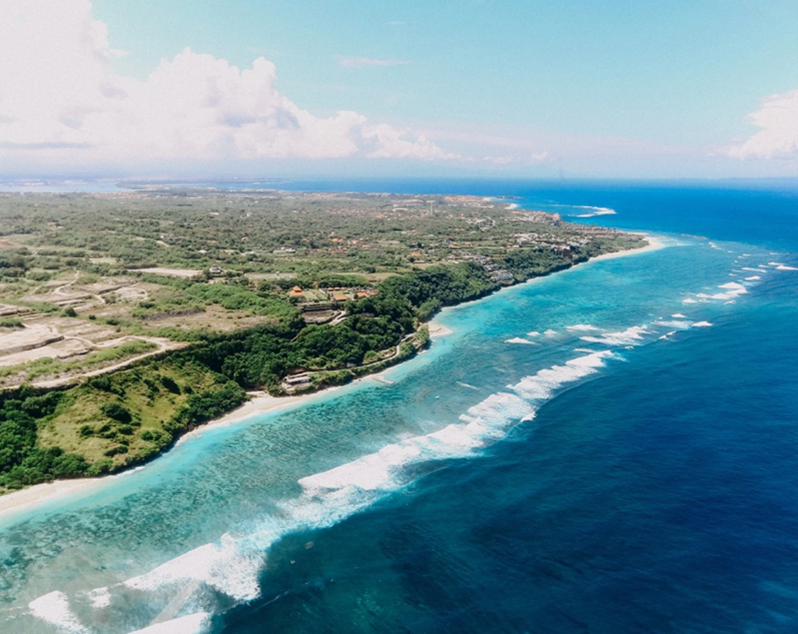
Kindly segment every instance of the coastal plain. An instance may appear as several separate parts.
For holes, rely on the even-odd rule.
[[[43,482],[113,473],[143,463],[169,448],[186,432],[237,409],[254,396],[276,407],[295,397],[375,373],[411,357],[428,345],[428,322],[440,308],[483,297],[499,289],[600,257],[645,246],[641,236],[603,227],[565,222],[556,214],[518,208],[511,200],[464,196],[224,191],[158,186],[114,194],[5,194],[0,197],[0,432],[0,491],[7,492]]]

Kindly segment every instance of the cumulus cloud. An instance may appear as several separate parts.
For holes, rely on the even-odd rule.
[[[755,134],[742,144],[729,149],[728,154],[735,158],[744,159],[753,157],[770,159],[777,158],[793,158],[798,156],[798,89],[783,94],[770,96],[763,100],[759,109],[749,115],[749,120],[761,130]]]
[[[462,157],[458,154],[446,152],[431,142],[423,135],[411,141],[405,139],[402,132],[391,126],[384,124],[373,126],[363,131],[363,136],[370,142],[371,148],[366,155],[369,158],[388,158],[392,157],[427,160],[446,159],[457,159]]]
[[[386,60],[362,57],[340,56],[336,56],[336,58],[341,67],[358,67],[371,66],[382,67],[404,65],[408,65],[412,62],[405,60]]]
[[[276,66],[261,56],[249,69],[240,69],[224,60],[185,49],[172,59],[164,59],[144,82],[115,72],[110,60],[123,53],[110,47],[106,25],[92,16],[91,0],[3,0],[0,4],[0,140],[0,157],[11,160],[23,153],[61,164],[68,161],[125,163],[180,159],[205,160],[223,159],[246,160],[285,158],[316,159],[352,157],[440,160],[454,157],[423,137],[382,124],[372,124],[361,114],[344,110],[330,117],[319,117],[299,107],[276,89]]]
[[[511,156],[484,156],[483,161],[499,165],[507,165],[512,163],[516,160]]]

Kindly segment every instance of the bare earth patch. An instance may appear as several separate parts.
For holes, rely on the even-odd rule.
[[[193,269],[163,268],[164,267],[150,267],[152,268],[136,269],[140,272],[188,279],[201,274],[201,270]]]

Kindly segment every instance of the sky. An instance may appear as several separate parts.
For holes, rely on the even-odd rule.
[[[709,178],[798,176],[798,0],[779,0],[292,0],[0,0],[0,177],[255,178],[274,176],[476,176],[602,178]]]

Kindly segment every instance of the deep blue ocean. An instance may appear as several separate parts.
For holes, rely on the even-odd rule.
[[[280,188],[513,196],[497,203],[558,212],[566,219],[650,232],[667,245],[659,250],[584,265],[445,311],[435,319],[453,333],[435,338],[431,350],[385,374],[393,385],[367,379],[290,408],[195,434],[143,469],[103,481],[94,487],[0,519],[0,631],[12,633],[158,634],[363,633],[790,633],[798,631],[798,195],[797,183],[526,183],[511,181],[310,181],[278,184]]]

